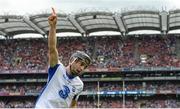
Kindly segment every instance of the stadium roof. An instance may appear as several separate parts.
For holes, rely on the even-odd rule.
[[[58,13],[57,33],[64,32],[73,32],[80,33],[85,35],[93,32],[106,31],[114,31],[119,32],[123,34],[127,34],[130,32],[138,30],[154,30],[159,31],[164,33],[168,33],[171,30],[180,29],[180,10],[173,10],[168,12],[166,11],[159,12],[157,11],[149,11],[138,10],[134,11],[131,11],[122,13],[100,12],[91,12],[79,13],[74,15],[70,15],[62,14]],[[40,14],[28,16],[6,15],[1,15],[0,18],[0,35],[13,37],[15,35],[27,33],[35,33],[43,35],[46,35],[48,32],[49,26],[48,28],[48,23],[47,19],[50,14],[51,13],[47,14]]]

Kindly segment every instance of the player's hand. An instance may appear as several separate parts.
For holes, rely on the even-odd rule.
[[[48,18],[48,22],[50,26],[51,27],[55,27],[57,23],[57,16],[55,11],[53,7],[52,9],[52,13]]]

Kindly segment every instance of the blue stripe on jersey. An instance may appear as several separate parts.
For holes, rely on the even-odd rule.
[[[46,85],[44,87],[39,95],[37,100],[35,104],[36,107],[36,104],[42,94],[46,88],[48,84],[52,78],[60,64],[57,64],[57,65],[53,67],[49,67],[48,72],[48,81]]]
[[[56,71],[60,64],[55,65],[57,66],[52,67],[51,66],[48,70],[48,83],[50,81]]]
[[[72,75],[70,75],[67,71],[66,74],[69,79],[73,79],[75,77]]]

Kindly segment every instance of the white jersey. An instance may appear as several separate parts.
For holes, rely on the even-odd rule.
[[[71,76],[67,74],[66,69],[62,63],[58,64],[55,67],[51,68],[48,69],[48,81],[46,85],[39,96],[38,100],[37,100],[35,108],[66,108],[70,107],[72,100],[74,98],[75,94],[76,96],[79,95],[80,91],[81,93],[83,89],[83,83],[79,77],[78,76],[73,78],[74,77],[69,77]]]

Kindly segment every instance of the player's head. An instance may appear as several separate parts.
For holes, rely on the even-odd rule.
[[[78,52],[73,53],[71,57],[70,58],[69,64],[70,68],[70,71],[72,75],[77,76],[81,75],[84,70],[89,66],[91,62],[91,58],[85,53],[81,51],[76,51]]]

